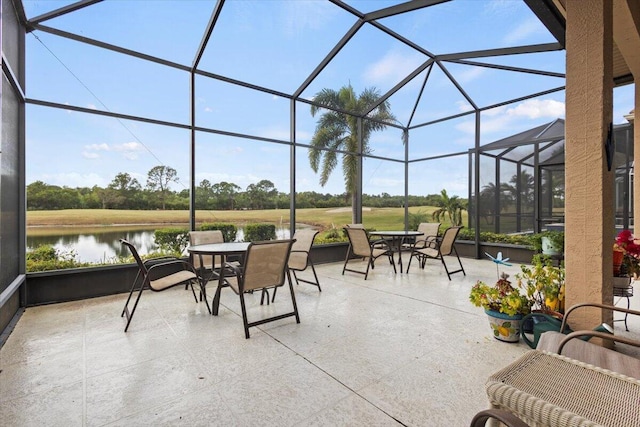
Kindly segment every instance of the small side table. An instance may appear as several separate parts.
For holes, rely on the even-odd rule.
[[[627,298],[627,309],[630,309],[630,299],[633,295],[633,286],[631,286],[631,281],[625,286],[617,286],[614,282],[613,291],[613,297]],[[613,320],[614,322],[619,321],[624,321],[626,331],[629,331],[627,324],[628,313],[625,313],[624,319]]]

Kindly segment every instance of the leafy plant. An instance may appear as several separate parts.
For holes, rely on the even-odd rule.
[[[409,230],[413,230],[416,231],[421,223],[428,222],[428,213],[421,210],[417,212],[413,213],[409,211],[408,218],[408,224]]]
[[[155,230],[154,235],[155,243],[159,246],[162,251],[181,255],[188,245],[189,238],[188,234],[189,230],[182,228],[167,228]]]
[[[612,249],[618,252],[622,252],[622,265],[619,272],[620,276],[626,275],[632,277],[638,277],[640,274],[640,244],[635,243],[637,240],[633,234],[628,230],[622,230],[618,235]]]
[[[457,196],[449,196],[444,188],[441,192],[440,199],[438,203],[439,208],[432,213],[432,218],[441,223],[447,217],[452,226],[458,226],[462,225],[462,211],[466,209],[465,202]]]
[[[515,275],[519,288],[524,289],[528,298],[532,301],[534,309],[560,312],[564,312],[565,286],[565,270],[563,264],[558,267],[553,266],[551,259],[543,254],[538,254],[533,257],[531,266],[525,265],[521,265],[521,272]]]
[[[270,240],[276,239],[276,228],[274,224],[247,224],[244,228],[244,240],[248,242]]]
[[[493,243],[503,243],[526,246],[532,246],[531,235],[517,234],[512,235],[481,231],[479,238],[480,242]],[[458,240],[475,240],[475,231],[472,227],[471,229],[464,228],[459,231]]]
[[[532,248],[537,252],[542,252],[542,238],[544,237],[548,238],[553,247],[557,248],[561,250],[564,248],[564,232],[560,231],[552,230],[547,230],[540,233],[537,233],[530,236],[530,240]]]
[[[77,261],[75,251],[65,252],[59,251],[50,245],[42,245],[26,253],[26,272],[47,271],[83,267],[89,266],[89,263],[82,263]]]
[[[472,288],[470,294],[469,299],[473,305],[484,308],[486,310],[491,310],[513,316],[516,315],[524,315],[530,313],[532,301],[524,295],[520,294],[519,289],[512,286],[507,274],[503,273],[495,285],[489,285],[479,280]]]

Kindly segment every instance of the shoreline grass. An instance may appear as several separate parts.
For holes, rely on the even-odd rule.
[[[134,227],[138,228],[160,226],[164,227],[177,226],[189,226],[189,210],[121,210],[99,209],[74,209],[72,210],[40,211],[28,211],[26,215],[26,226],[32,231],[38,228],[59,228],[72,227],[76,229],[83,227]],[[207,211],[196,210],[196,224],[219,222],[232,223],[238,225],[263,222],[289,225],[289,209],[272,209],[270,210],[240,210],[236,211],[226,210]],[[346,224],[351,222],[351,210],[347,208],[309,208],[296,210],[296,222],[313,226],[326,230],[332,228],[341,228]],[[365,208],[363,212],[363,222],[368,227],[380,230],[404,228],[404,208]],[[431,221],[431,214],[436,208],[431,206],[409,207],[409,213],[424,212]]]

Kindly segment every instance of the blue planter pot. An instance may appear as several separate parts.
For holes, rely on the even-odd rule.
[[[487,310],[485,308],[485,313],[487,314],[494,338],[504,342],[517,343],[520,339],[520,335],[521,321],[523,316],[519,314],[513,316],[498,312],[499,311]]]

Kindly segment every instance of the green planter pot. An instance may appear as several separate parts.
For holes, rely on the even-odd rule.
[[[516,315],[512,316],[496,311],[484,309],[486,314],[487,314],[494,338],[504,342],[515,343],[519,342],[520,338],[520,333],[521,323],[523,316],[521,315]]]

